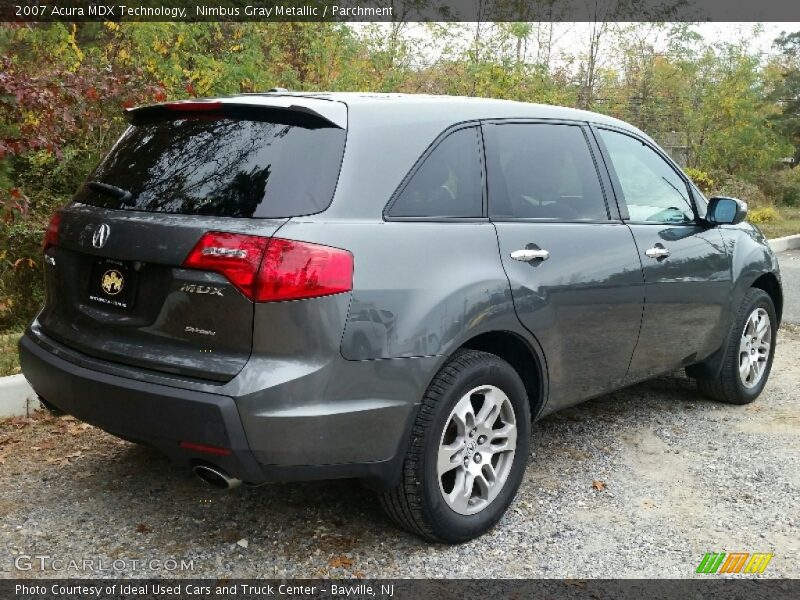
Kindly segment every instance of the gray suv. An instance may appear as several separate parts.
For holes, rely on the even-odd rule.
[[[23,372],[46,404],[126,439],[151,445],[221,488],[274,481],[359,478],[378,493],[394,521],[429,540],[459,543],[484,533],[500,519],[514,497],[526,467],[532,420],[576,403],[681,367],[708,397],[742,405],[759,396],[769,375],[783,303],[778,265],[761,232],[744,221],[747,205],[732,198],[706,198],[649,136],[623,122],[587,111],[498,100],[369,94],[277,92],[146,106],[129,111],[131,125],[71,201],[53,217],[45,238],[46,304],[19,342]]]

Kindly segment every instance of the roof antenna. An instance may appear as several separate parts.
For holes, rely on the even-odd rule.
[[[286,88],[280,87],[275,87],[268,90],[267,89],[267,93],[281,93],[290,91]]]

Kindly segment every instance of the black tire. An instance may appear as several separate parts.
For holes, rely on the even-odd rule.
[[[481,535],[489,530],[500,520],[515,496],[522,479],[527,462],[531,421],[529,401],[524,385],[516,371],[505,361],[493,354],[471,350],[459,350],[438,372],[425,394],[413,427],[409,446],[403,465],[401,479],[395,488],[381,495],[381,502],[388,515],[401,527],[430,541],[450,543],[461,543]],[[436,461],[440,442],[451,412],[461,398],[472,389],[484,385],[494,385],[506,394],[514,411],[517,430],[515,453],[505,482],[497,495],[486,507],[476,514],[459,514],[449,507],[442,495],[437,474]]]
[[[777,339],[777,320],[774,305],[770,296],[761,289],[752,288],[746,294],[736,314],[726,345],[722,366],[716,378],[697,378],[698,389],[710,399],[732,404],[743,405],[753,402],[760,394],[769,378]],[[752,387],[746,387],[739,377],[740,339],[749,315],[758,308],[764,309],[769,317],[772,335],[769,352],[764,372],[757,384]]]

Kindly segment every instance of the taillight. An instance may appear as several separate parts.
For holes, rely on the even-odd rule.
[[[194,268],[218,272],[225,276],[248,298],[253,299],[255,279],[265,251],[269,238],[247,235],[219,232],[208,232],[203,235],[184,261],[184,266]]]
[[[46,251],[49,247],[57,245],[60,225],[62,215],[59,213],[54,213],[51,217],[46,231],[43,243],[43,250]]]
[[[240,234],[217,232],[205,233],[186,258],[182,266],[218,272],[230,280],[246,297],[257,302],[295,300],[330,295],[352,290],[353,258],[351,253],[345,250],[305,242]]]
[[[276,238],[272,238],[269,243],[257,282],[256,301],[263,302],[302,299],[335,294],[352,290],[353,260],[352,254],[345,250],[304,242]]]

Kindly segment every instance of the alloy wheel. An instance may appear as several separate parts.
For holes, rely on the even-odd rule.
[[[457,513],[467,515],[478,513],[487,507],[500,493],[509,475],[515,456],[517,433],[516,417],[510,398],[499,388],[490,384],[472,389],[458,401],[448,417],[440,442],[437,460],[437,476],[441,493],[448,506]]]
[[[772,329],[769,315],[764,308],[756,308],[748,317],[740,340],[739,353],[739,374],[741,382],[745,388],[753,388],[761,381],[767,368],[772,340]]]

